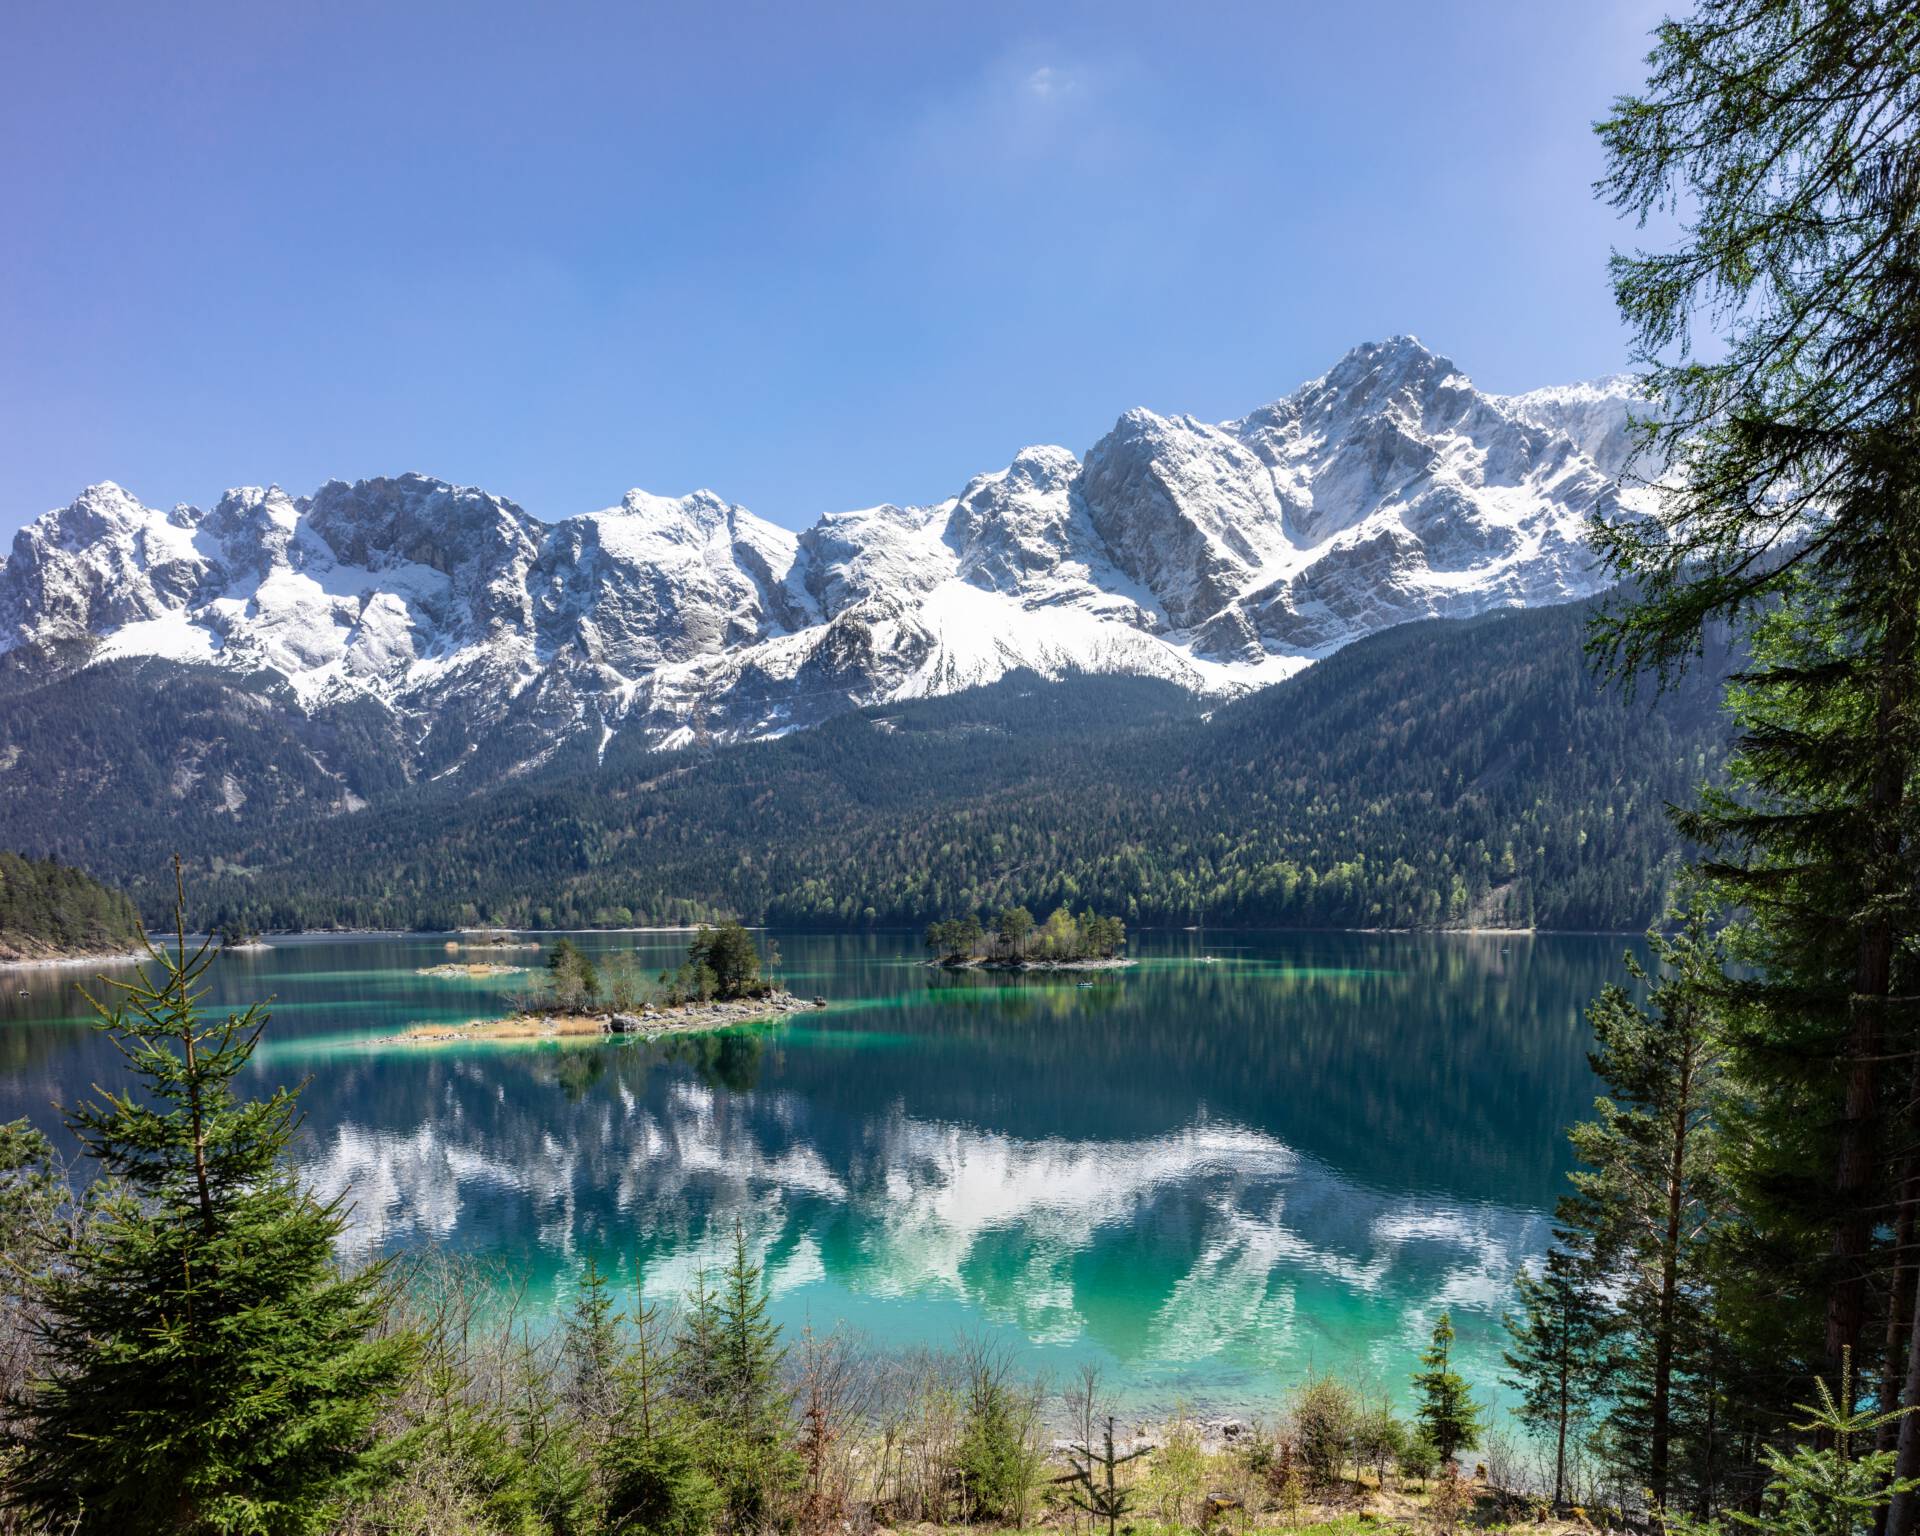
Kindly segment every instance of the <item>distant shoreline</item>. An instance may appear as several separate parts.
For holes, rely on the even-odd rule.
[[[329,927],[262,931],[262,943],[243,946],[249,949],[273,947],[271,941],[379,938],[468,942],[471,935],[490,933],[547,937],[574,935],[664,935],[697,933],[701,925],[550,929],[498,927],[491,928],[417,929]],[[1643,937],[1645,926],[1622,929],[1577,929],[1490,927],[1431,927],[1222,925],[1207,930],[1222,938],[1237,935],[1326,934],[1475,937]],[[751,932],[774,932],[795,935],[918,934],[919,925],[847,926],[759,924],[742,924]],[[1201,932],[1192,925],[1140,925],[1130,927],[1134,934],[1172,934]],[[127,954],[69,957],[76,963],[146,957],[142,951]],[[58,961],[0,960],[0,968]]]
[[[10,956],[0,959],[0,970],[19,970],[43,968],[65,968],[146,961],[151,957],[145,949],[37,956]]]
[[[982,970],[1007,971],[1102,971],[1123,969],[1134,966],[1138,962],[1130,957],[1111,957],[1074,960],[991,958],[977,957],[962,959],[937,958],[926,962],[930,968],[951,971]]]

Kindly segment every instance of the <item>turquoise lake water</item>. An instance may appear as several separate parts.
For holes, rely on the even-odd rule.
[[[961,1335],[998,1335],[1056,1379],[1090,1359],[1127,1406],[1261,1409],[1312,1369],[1339,1371],[1405,1398],[1405,1378],[1438,1310],[1453,1311],[1463,1366],[1484,1398],[1499,1399],[1500,1318],[1518,1268],[1541,1254],[1569,1163],[1562,1127],[1588,1111],[1594,1093],[1581,1008],[1618,969],[1620,938],[1289,934],[1136,936],[1137,968],[1098,977],[945,975],[922,966],[913,935],[779,935],[789,985],[830,1005],[777,1026],[664,1041],[380,1049],[369,1042],[414,1022],[461,1020],[495,1011],[526,979],[444,980],[417,971],[448,959],[439,937],[294,939],[223,958],[214,975],[220,1004],[273,996],[273,1021],[252,1073],[261,1084],[308,1077],[298,1168],[323,1193],[351,1192],[353,1250],[387,1251],[430,1242],[495,1257],[547,1304],[567,1293],[586,1259],[673,1298],[743,1230],[766,1266],[782,1323],[853,1327],[880,1347],[947,1346]],[[73,970],[0,972],[0,1116],[59,1126],[51,1103],[118,1080],[118,1058],[76,1005]],[[685,935],[584,935],[590,953],[632,949],[650,970],[678,962]]]

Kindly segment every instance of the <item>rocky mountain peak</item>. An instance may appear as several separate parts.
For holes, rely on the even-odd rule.
[[[1319,378],[1233,422],[1131,409],[1080,459],[1062,446],[1031,446],[938,504],[830,512],[796,535],[705,489],[674,498],[631,489],[613,506],[546,523],[490,492],[417,473],[327,484],[299,499],[276,486],[233,488],[210,509],[158,512],[106,481],[20,531],[0,572],[0,647],[44,655],[51,680],[91,660],[146,655],[282,682],[305,710],[364,700],[392,713],[421,754],[406,772],[456,772],[468,749],[536,757],[573,732],[637,731],[657,743],[792,730],[855,705],[988,683],[1014,667],[1147,674],[1220,695],[1275,681],[1357,636],[1410,619],[1580,597],[1603,579],[1583,541],[1586,517],[1637,505],[1615,481],[1626,459],[1631,380],[1495,397],[1411,335],[1355,347]]]

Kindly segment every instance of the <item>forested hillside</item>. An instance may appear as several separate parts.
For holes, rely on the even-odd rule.
[[[1636,928],[1657,914],[1678,852],[1664,809],[1718,769],[1717,666],[1700,667],[1674,692],[1628,699],[1595,680],[1581,651],[1587,608],[1574,606],[1404,627],[1352,646],[1296,679],[1210,714],[1174,688],[1138,680],[1086,677],[1052,685],[1022,674],[983,691],[845,718],[775,742],[664,755],[614,746],[598,769],[580,766],[460,801],[412,792],[355,815],[297,822],[231,846],[193,850],[219,917],[252,926],[521,924],[556,926],[683,920],[726,914],[789,925],[902,924],[1018,900],[1039,911],[1063,901],[1121,914],[1129,924]]]
[[[129,896],[98,883],[80,871],[53,862],[24,859],[13,853],[0,850],[0,961],[122,953],[138,948],[143,936],[138,914]]]

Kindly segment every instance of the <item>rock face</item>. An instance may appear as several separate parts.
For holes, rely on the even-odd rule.
[[[298,499],[275,487],[231,490],[212,508],[148,509],[120,487],[101,483],[20,531],[0,572],[0,650],[18,678],[57,679],[113,658],[152,657],[217,670],[275,708],[310,715],[350,705],[385,712],[409,777],[452,774],[488,744],[528,766],[553,742],[636,732],[651,746],[779,734],[855,706],[968,688],[1020,668],[1142,673],[1221,695],[1273,682],[1357,637],[1405,620],[1575,599],[1601,580],[1582,536],[1586,517],[1633,500],[1616,482],[1628,458],[1628,379],[1506,397],[1483,394],[1450,362],[1403,336],[1354,349],[1323,377],[1240,420],[1217,425],[1133,409],[1084,456],[1035,446],[941,504],[829,513],[797,537],[706,491],[675,499],[630,491],[618,506],[546,524],[492,494],[414,474],[324,487]]]

